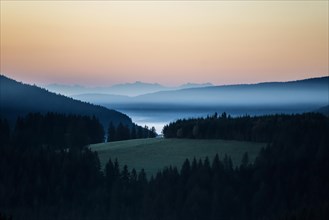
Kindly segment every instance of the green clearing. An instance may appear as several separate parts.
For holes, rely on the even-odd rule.
[[[250,161],[254,161],[261,148],[266,146],[262,143],[221,140],[205,140],[183,139],[173,139],[153,138],[151,139],[139,139],[107,143],[95,144],[90,146],[91,149],[98,152],[102,168],[103,168],[110,157],[113,160],[117,158],[121,167],[126,164],[129,169],[135,168],[138,171],[144,168],[148,176],[153,174],[165,167],[171,165],[179,168],[185,160],[187,158],[192,159],[195,157],[198,159],[208,156],[211,161],[217,152],[221,159],[227,154],[227,155],[231,156],[234,165],[239,165],[244,153],[248,152]]]

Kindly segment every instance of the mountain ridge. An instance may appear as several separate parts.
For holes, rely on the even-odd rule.
[[[284,112],[297,113],[309,111],[328,105],[329,95],[329,77],[325,76],[321,77],[283,82],[267,82],[252,84],[243,84],[203,87],[201,88],[191,88],[169,91],[162,91],[141,95],[127,99],[111,99],[111,97],[98,98],[97,102],[87,97],[80,96],[83,100],[97,103],[106,106],[110,106],[115,109],[121,110],[134,109],[162,109],[175,108],[184,109],[207,108],[216,111],[226,111],[240,109],[248,109],[252,108],[256,111],[259,109],[266,109],[273,113],[279,113]]]
[[[303,83],[315,83],[316,80],[317,84],[317,86],[319,82],[323,83],[329,86],[329,84],[328,84],[329,80],[329,76],[324,76],[322,77],[310,78],[298,80],[289,81],[279,82],[281,81],[275,82],[263,82],[247,84],[237,84],[221,85],[211,86],[196,88],[186,88],[178,90],[172,91],[161,91],[153,93],[151,94],[160,93],[173,92],[177,91],[178,92],[180,91],[195,90],[216,89],[220,88],[224,88],[249,87],[254,86],[259,87],[273,85],[279,85],[283,86],[288,84]],[[325,81],[323,80],[327,80],[328,82],[323,82]],[[146,94],[144,95],[148,95],[150,94]],[[144,96],[142,95],[141,95],[139,96]]]
[[[71,85],[59,84],[55,83],[44,86],[43,87],[53,92],[62,94],[68,96],[73,96],[77,95],[93,93],[117,95],[123,95],[133,97],[140,95],[161,91],[168,91],[181,89],[188,88],[193,88],[210,86],[214,85],[210,83],[187,83],[177,86],[165,86],[158,83],[149,83],[138,81],[131,83],[127,83],[115,84],[111,86],[88,87],[77,84]]]

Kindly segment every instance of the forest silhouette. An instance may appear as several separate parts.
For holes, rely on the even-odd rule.
[[[5,119],[1,119],[0,174],[0,201],[1,219],[143,219],[263,219],[327,219],[329,215],[329,181],[327,173],[329,166],[328,160],[329,154],[329,118],[316,112],[307,114],[232,118],[225,114],[192,120],[181,120],[168,126],[167,133],[171,129],[175,131],[175,125],[190,127],[191,122],[208,127],[209,135],[216,131],[213,138],[222,137],[243,140],[266,141],[269,145],[261,151],[255,161],[250,161],[245,153],[240,167],[234,167],[229,156],[213,158],[186,160],[181,167],[166,167],[153,176],[148,178],[143,170],[139,171],[121,164],[114,158],[110,159],[102,171],[97,153],[90,150],[86,144],[101,140],[103,133],[96,119],[78,116],[63,116],[52,114],[46,115],[47,120],[58,116],[66,129],[82,130],[82,125],[94,126],[91,132],[73,134],[75,142],[71,138],[56,138],[56,136],[34,135],[32,133],[45,131],[48,123],[26,122],[37,119],[39,115],[31,115],[18,120],[13,130]],[[216,122],[225,124],[225,129],[210,129]],[[250,131],[249,135],[241,136],[245,131]]]

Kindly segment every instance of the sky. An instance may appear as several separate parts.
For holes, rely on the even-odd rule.
[[[266,81],[286,81],[328,75],[328,1],[179,1],[97,1],[1,1],[1,54],[0,73],[20,81],[45,85],[51,83],[76,84],[95,86],[139,81],[163,84],[173,86],[188,82],[199,83],[209,82],[217,85],[261,82]]]

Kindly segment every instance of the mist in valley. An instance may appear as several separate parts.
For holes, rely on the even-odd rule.
[[[254,84],[215,86],[208,86],[192,88],[160,91],[156,92],[139,95],[133,97],[122,94],[92,93],[86,93],[72,96],[73,98],[92,103],[104,106],[110,109],[115,109],[128,115],[132,120],[141,125],[154,126],[160,134],[164,125],[181,118],[205,117],[212,114],[225,112],[234,117],[246,115],[292,114],[315,111],[325,106],[328,106],[329,94],[329,77],[321,77],[317,78],[286,82],[275,82]],[[126,90],[131,89],[128,86]]]

